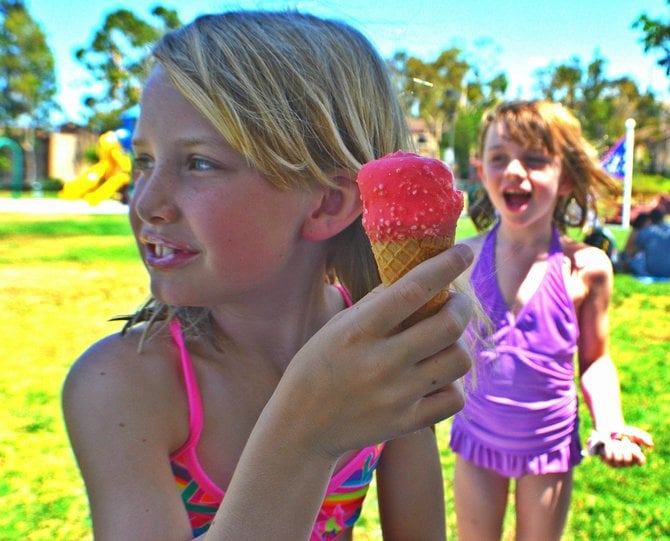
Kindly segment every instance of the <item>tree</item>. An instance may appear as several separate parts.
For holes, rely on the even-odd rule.
[[[471,150],[477,138],[479,123],[484,109],[490,106],[502,97],[507,88],[507,79],[505,73],[486,73],[487,77],[482,76],[482,69],[466,59],[465,54],[461,49],[453,47],[443,51],[433,62],[426,62],[403,51],[397,52],[388,62],[394,80],[406,109],[425,121],[432,134],[439,143],[441,149],[448,148],[452,149],[460,178],[467,178]],[[482,66],[483,62],[476,61],[477,65]]]
[[[670,75],[670,22],[664,22],[658,19],[652,19],[643,12],[636,21],[634,21],[632,27],[641,29],[643,34],[642,42],[644,46],[645,53],[653,50],[660,49],[662,55],[657,63],[666,70],[666,74]],[[670,0],[666,1],[670,6]]]
[[[555,101],[559,101],[572,110],[579,118],[586,137],[600,150],[607,148],[625,132],[624,124],[627,118],[635,117],[638,128],[656,124],[662,108],[650,91],[644,93],[639,90],[637,83],[627,76],[609,80],[605,75],[606,60],[596,52],[593,60],[583,69],[581,59],[574,57],[562,64],[554,64],[535,72],[537,87],[543,97]]]
[[[544,97],[553,101],[559,101],[568,108],[575,109],[576,103],[582,97],[580,94],[582,79],[584,74],[579,57],[573,57],[568,61],[561,64],[551,64],[545,68],[541,68],[535,71],[537,83],[537,87],[544,96]]]
[[[390,68],[399,87],[399,92],[408,109],[418,111],[418,116],[424,120],[432,134],[442,147],[444,144],[444,135],[451,126],[461,97],[464,78],[471,66],[461,58],[462,54],[458,48],[451,48],[442,52],[434,62],[425,62],[419,58],[407,55],[404,51],[397,52],[389,62]]]
[[[644,139],[636,139],[636,148],[641,150],[645,145],[643,141],[650,141],[661,137],[667,124],[668,112],[660,101],[656,99],[652,91],[642,92],[634,80],[626,76],[608,80],[605,74],[606,60],[597,54],[584,70],[579,59],[574,57],[564,64],[552,65],[547,68],[536,71],[537,86],[544,98],[563,102],[580,120],[585,137],[602,153],[606,150],[625,133],[625,123],[628,118],[634,118],[636,122],[636,132],[644,135]],[[642,154],[636,151],[636,156]]]
[[[36,166],[34,150],[36,129],[47,125],[50,113],[58,107],[54,99],[57,90],[53,55],[47,44],[45,36],[38,24],[32,18],[22,0],[0,0],[0,121],[5,132],[12,129],[22,128],[21,145],[26,155],[26,177],[31,184],[36,179]]]
[[[503,99],[509,83],[507,77],[504,73],[493,74],[490,79],[483,79],[479,68],[472,68],[472,77],[465,87],[453,128],[452,137],[452,143],[454,151],[454,156],[460,178],[472,180],[470,176],[470,163],[478,146],[478,142],[481,120],[486,110],[490,108]]]
[[[155,22],[146,22],[127,9],[120,9],[107,15],[101,27],[95,34],[90,44],[85,48],[78,49],[75,53],[75,57],[92,76],[92,80],[102,85],[102,89],[97,95],[89,94],[84,98],[84,103],[90,112],[89,123],[90,127],[99,132],[120,127],[120,113],[139,102],[142,85],[148,73],[148,47],[159,39],[162,34],[171,29],[177,28],[182,25],[175,10],[157,6],[150,13]]]

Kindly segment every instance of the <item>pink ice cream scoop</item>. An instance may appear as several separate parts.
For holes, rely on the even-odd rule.
[[[462,191],[454,189],[454,179],[451,170],[440,160],[420,156],[416,154],[398,151],[366,164],[361,168],[357,180],[363,204],[363,226],[370,240],[382,281],[386,285],[393,283],[417,264],[452,246],[454,242],[456,225],[463,209],[464,200]],[[439,310],[449,296],[446,288],[413,316],[410,324]]]

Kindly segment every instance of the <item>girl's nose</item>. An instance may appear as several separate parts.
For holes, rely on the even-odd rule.
[[[134,193],[130,203],[131,209],[144,223],[156,224],[174,222],[178,217],[179,213],[177,204],[174,197],[173,184],[167,172],[157,168],[148,174],[142,174],[136,183]]]
[[[519,158],[512,158],[508,163],[504,173],[508,176],[514,176],[518,177],[525,176],[527,172],[527,169]]]

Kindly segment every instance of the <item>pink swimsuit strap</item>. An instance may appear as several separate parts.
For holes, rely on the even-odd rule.
[[[226,492],[215,484],[203,469],[197,456],[196,449],[203,429],[204,417],[202,401],[192,360],[186,347],[180,321],[174,318],[169,324],[169,330],[179,351],[182,371],[189,405],[189,435],[187,441],[170,456],[172,470],[190,521],[194,538],[207,531]],[[360,514],[363,502],[382,452],[384,443],[359,450],[331,479],[311,537],[309,541],[333,541],[339,537],[343,531],[353,526]],[[347,306],[351,306],[351,299],[348,293],[342,286],[336,285],[343,297]]]

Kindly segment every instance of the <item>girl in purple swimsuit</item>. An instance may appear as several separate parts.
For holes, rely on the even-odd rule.
[[[374,289],[380,281],[361,223],[361,203],[355,177],[363,163],[409,145],[408,128],[382,60],[363,36],[347,25],[294,12],[240,12],[204,17],[161,38],[153,53],[156,63],[143,92],[140,117],[133,137],[136,176],[129,220],[150,279],[153,300],[130,319],[125,332],[107,337],[90,348],[73,367],[64,386],[64,412],[71,441],[87,488],[95,540],[311,540],[349,540],[372,476],[377,473],[380,514],[385,539],[444,541],[444,498],[439,455],[432,424],[459,411],[464,399],[460,379],[470,367],[470,357],[460,340],[472,311],[469,299],[455,292],[443,311],[402,332],[399,323],[464,271],[473,258],[471,249],[459,245],[419,266],[392,287]]]
[[[576,119],[562,105],[541,101],[504,103],[484,118],[481,142],[483,156],[480,172],[483,190],[471,201],[470,213],[480,232],[494,226],[486,233],[468,241],[476,256],[469,279],[494,330],[490,338],[476,343],[476,379],[468,377],[466,406],[453,420],[450,446],[457,453],[454,485],[459,541],[500,540],[511,478],[515,480],[516,539],[550,541],[561,537],[568,512],[572,485],[572,470],[581,460],[573,356],[577,354],[582,391],[597,430],[589,446],[611,466],[627,466],[646,462],[640,446],[652,446],[648,433],[624,423],[617,374],[608,350],[608,310],[613,280],[611,262],[602,250],[571,240],[565,235],[569,211],[581,213],[574,225],[582,225],[590,202],[616,187],[598,165]]]

